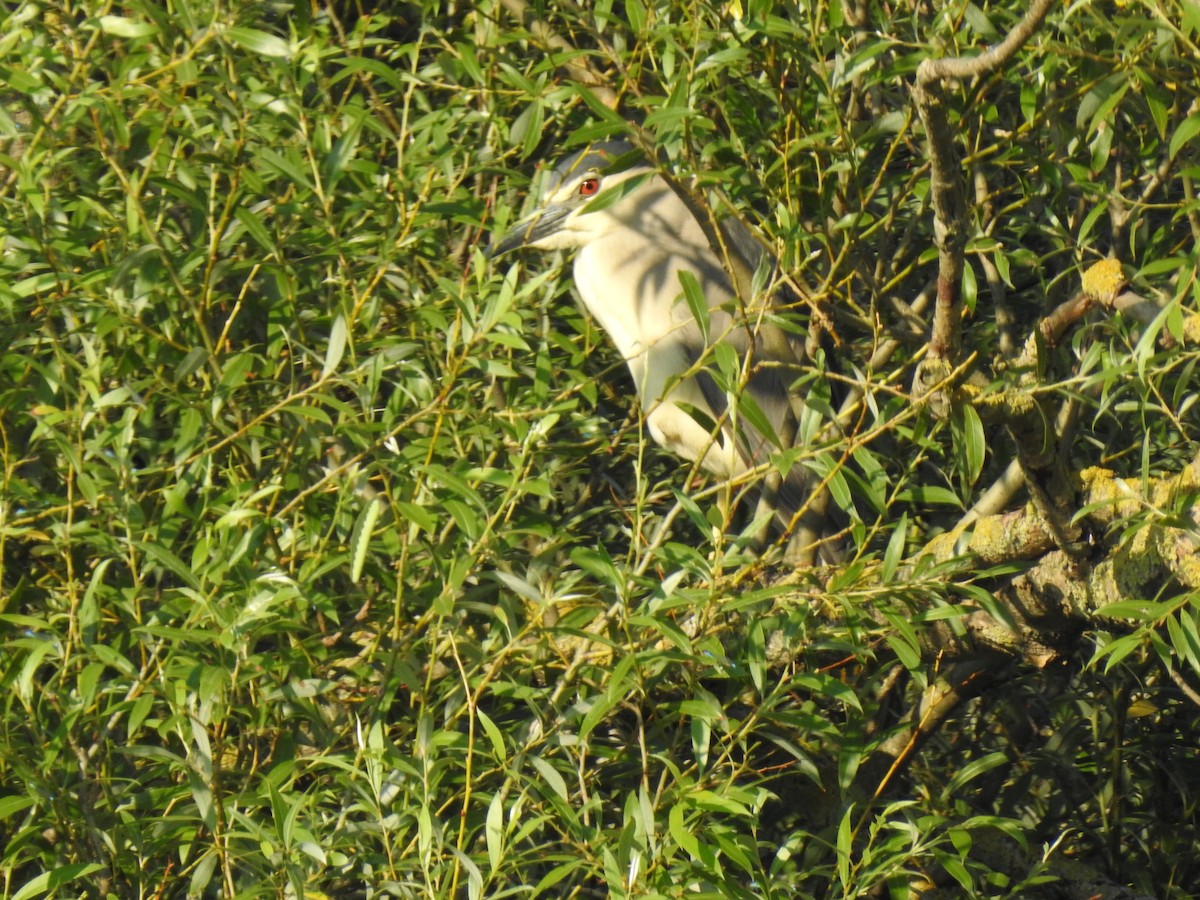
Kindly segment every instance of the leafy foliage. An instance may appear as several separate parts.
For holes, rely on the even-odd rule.
[[[1021,4],[647,4],[641,1],[538,12],[579,50],[550,50],[498,3],[361,8],[133,0],[122,5],[8,3],[0,39],[0,625],[0,892],[5,896],[860,896],[941,881],[965,896],[1053,896],[1059,855],[1159,898],[1199,893],[1195,706],[1176,685],[1200,675],[1197,596],[1179,583],[1099,618],[1080,661],[1049,673],[1020,669],[961,709],[902,772],[877,771],[871,763],[940,668],[922,655],[922,630],[970,613],[1011,570],[898,564],[955,521],[1012,453],[971,411],[939,421],[906,394],[922,338],[903,325],[933,273],[928,173],[908,89],[923,57],[972,53],[1012,27]],[[478,251],[516,216],[535,157],[626,130],[626,122],[561,70],[583,59],[602,69],[674,167],[714,189],[776,249],[785,271],[834,309],[843,354],[875,387],[852,442],[818,447],[814,460],[852,513],[856,555],[826,583],[760,588],[718,487],[699,489],[640,432],[622,362],[573,304],[560,266],[490,265]],[[953,112],[976,205],[964,292],[974,310],[964,340],[986,360],[1076,288],[1080,266],[1113,252],[1166,311],[1153,325],[1098,319],[1053,351],[1041,391],[1081,403],[1073,465],[1103,465],[1135,479],[1179,471],[1194,454],[1197,355],[1180,322],[1197,301],[1197,7],[1149,0],[1062,7],[1002,76],[962,85]],[[1131,544],[1151,522],[1187,518],[1189,502],[1121,523]],[[865,372],[870,353],[889,338],[900,348],[882,370]]]

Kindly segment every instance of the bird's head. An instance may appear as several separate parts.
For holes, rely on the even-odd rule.
[[[560,162],[547,179],[540,207],[516,224],[508,233],[494,241],[487,254],[493,258],[521,247],[532,247],[546,250],[584,246],[620,224],[613,211],[613,206],[623,198],[621,186],[634,191],[644,180],[644,176],[653,171],[632,145],[624,140],[594,144]]]

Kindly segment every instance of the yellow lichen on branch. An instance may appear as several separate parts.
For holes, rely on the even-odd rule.
[[[1111,306],[1112,302],[1128,281],[1119,260],[1110,258],[1099,261],[1088,268],[1082,276],[1082,292],[1104,306]]]

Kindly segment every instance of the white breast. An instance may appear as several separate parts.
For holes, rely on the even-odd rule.
[[[574,263],[575,282],[583,304],[610,337],[630,368],[650,432],[655,441],[690,461],[703,457],[703,465],[719,477],[732,477],[746,468],[731,439],[723,435],[713,441],[707,429],[701,426],[679,404],[703,410],[716,419],[694,379],[678,377],[688,370],[699,347],[686,348],[689,340],[696,345],[700,340],[684,301],[678,272],[684,268],[701,277],[683,245],[667,240],[650,241],[632,230],[624,229],[594,240],[579,250]]]

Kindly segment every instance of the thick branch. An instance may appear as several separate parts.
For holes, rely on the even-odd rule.
[[[875,797],[883,796],[895,775],[930,736],[936,733],[947,717],[963,702],[977,695],[996,681],[1002,668],[993,660],[979,658],[956,661],[932,679],[917,702],[864,763],[856,779],[859,789]]]
[[[953,618],[936,618],[924,626],[922,650],[927,659],[952,660],[983,656],[995,660],[1016,658],[1039,667],[1073,654],[1078,636],[1095,623],[1109,604],[1151,596],[1169,582],[1190,590],[1200,589],[1200,512],[1194,512],[1192,499],[1200,493],[1200,461],[1200,456],[1176,475],[1150,480],[1144,488],[1140,480],[1117,479],[1107,470],[1092,468],[1080,473],[1078,494],[1074,497],[1077,524],[1091,533],[1086,555],[1061,550],[1056,519],[1034,505],[995,516],[985,516],[931,540],[895,578],[895,584],[911,584],[906,614],[913,619],[941,608],[947,600],[944,585],[955,577],[943,567],[953,562],[968,572],[1010,563],[1035,561],[1027,570],[990,588],[991,601],[963,604],[974,607]],[[775,583],[797,585],[798,595],[782,595],[779,601],[785,605],[806,601],[813,587],[812,572],[799,571],[785,576]],[[768,650],[774,664],[786,662],[796,649],[779,644]],[[1137,517],[1147,520],[1135,532],[1121,527]],[[925,585],[920,572],[940,571],[935,582]]]
[[[924,60],[918,71],[918,81],[943,80],[963,80],[989,74],[1008,62],[1042,24],[1052,4],[1052,0],[1036,0],[1023,18],[1001,42],[980,55],[967,58],[958,57]]]
[[[929,352],[932,360],[952,359],[957,355],[961,297],[960,290],[964,262],[963,257],[968,225],[959,164],[946,108],[948,98],[941,80],[924,78],[922,74],[931,60],[926,60],[919,69],[914,96],[927,135],[931,165],[931,192],[934,211],[934,238],[939,251],[939,263],[935,310]]]
[[[1037,0],[1022,20],[1002,42],[979,56],[966,58],[925,59],[919,67],[913,93],[927,135],[931,165],[931,194],[935,213],[934,234],[939,253],[937,301],[928,353],[932,359],[953,359],[957,356],[961,313],[960,290],[968,228],[963,180],[947,112],[947,82],[988,74],[1008,62],[1041,24],[1051,5],[1050,0]]]

